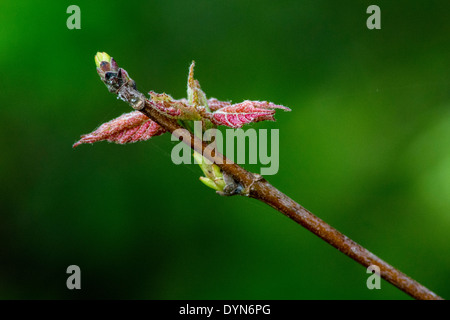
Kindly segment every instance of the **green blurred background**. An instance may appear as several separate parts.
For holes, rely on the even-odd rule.
[[[277,123],[255,124],[252,128],[280,128],[280,171],[267,180],[308,209],[391,264],[444,297],[450,298],[450,82],[449,1],[207,1],[62,1],[48,6],[38,1],[0,1],[0,88],[1,96],[0,119],[0,299],[107,299],[410,299],[407,295],[382,280],[381,290],[366,289],[367,270],[275,210],[255,200],[240,197],[222,198],[199,182],[200,169],[194,165],[173,165],[169,154],[174,144],[168,134],[145,142],[122,146],[104,142],[72,149],[72,143],[101,124],[131,109],[108,92],[95,71],[94,56],[97,51],[107,51],[131,74],[142,91],[166,92],[179,99],[185,96],[187,71],[191,60],[196,59],[196,76],[208,96],[226,100],[268,100],[291,107],[292,113],[277,113]],[[73,263],[81,267],[81,290],[66,289],[66,268]],[[368,30],[366,8],[372,4],[381,6],[382,30]],[[68,30],[66,8],[73,3],[81,8],[81,30]],[[258,165],[244,167],[258,172]]]

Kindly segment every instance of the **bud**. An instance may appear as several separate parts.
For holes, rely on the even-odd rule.
[[[211,188],[217,191],[222,191],[211,179],[204,177],[200,177],[200,181],[210,188]]]
[[[207,186],[217,191],[223,191],[226,185],[223,174],[220,168],[204,157],[200,153],[194,152],[193,156],[196,161],[199,165],[206,177],[200,177],[200,180]]]
[[[100,68],[103,61],[104,62],[111,63],[111,58],[107,53],[103,52],[97,52],[96,56],[95,57],[95,62],[97,67]]]
[[[124,84],[126,84],[135,89],[136,89],[136,85],[133,79],[132,80],[125,69],[119,68],[115,60],[105,52],[97,52],[95,58],[95,62],[97,67],[97,71],[101,79],[107,86],[110,91],[114,93],[118,89]]]

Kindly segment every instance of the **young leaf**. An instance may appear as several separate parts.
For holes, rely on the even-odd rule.
[[[222,108],[229,106],[231,106],[231,103],[226,101],[219,101],[219,100],[215,98],[211,98],[209,99],[208,100],[208,104],[211,111],[215,111]]]
[[[201,89],[199,82],[194,77],[194,73],[195,61],[193,61],[190,66],[188,77],[188,84],[187,88],[188,100],[189,104],[194,106],[196,108],[200,107],[204,107],[207,111],[209,111],[208,106],[208,102],[206,96],[206,95]]]
[[[198,111],[194,106],[188,104],[188,101],[185,99],[175,100],[169,95],[165,93],[160,94],[150,91],[149,94],[154,107],[169,117],[182,120],[202,120],[201,116]]]
[[[248,123],[257,122],[266,120],[275,121],[274,115],[275,113],[275,109],[282,109],[286,111],[290,111],[289,108],[264,101],[252,101],[246,100],[244,102],[232,105],[225,103],[225,106],[212,113],[205,113],[213,123],[217,125],[224,125],[233,128],[239,128]],[[222,102],[218,101],[217,105]]]
[[[119,117],[101,125],[98,129],[91,133],[86,135],[83,135],[80,140],[73,145],[74,148],[82,144],[88,143],[92,144],[92,143],[104,140],[121,144],[130,143],[147,140],[154,136],[162,135],[165,131],[165,130],[155,122],[151,120],[141,112],[137,111],[134,111],[129,113],[124,114]]]

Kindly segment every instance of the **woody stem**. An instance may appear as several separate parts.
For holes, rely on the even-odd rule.
[[[141,93],[131,86],[126,86],[123,90],[121,97],[135,109],[141,112],[188,145],[197,152],[205,156],[244,187],[244,191],[242,194],[259,200],[274,208],[313,233],[366,268],[372,265],[378,266],[380,270],[380,276],[412,297],[418,299],[434,300],[443,299],[416,281],[407,276],[337,230],[304,208],[299,204],[277,189],[259,175],[251,173],[214,150],[208,154],[203,152],[209,145],[179,125],[175,119],[170,118],[158,111],[153,102],[145,99]],[[138,97],[138,102],[131,100],[131,97]]]

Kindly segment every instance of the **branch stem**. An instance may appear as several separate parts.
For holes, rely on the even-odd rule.
[[[347,237],[274,187],[260,175],[249,172],[213,149],[209,148],[207,143],[184,128],[173,118],[159,111],[160,109],[156,102],[149,100],[140,92],[136,89],[136,85],[125,70],[118,68],[117,64],[107,53],[97,53],[96,57],[97,71],[110,92],[114,93],[120,98],[158,124],[167,131],[181,140],[194,150],[219,166],[221,170],[234,180],[234,183],[238,184],[238,194],[254,198],[267,204],[301,225],[366,268],[372,265],[378,266],[380,270],[380,276],[412,297],[418,299],[443,299],[419,283],[385,262],[357,243]]]
[[[380,269],[380,276],[415,299],[430,300],[439,300],[443,299],[416,281],[407,276],[337,230],[310,212],[274,187],[267,181],[259,175],[247,171],[221,154],[212,152],[209,159],[215,163],[224,171],[231,176],[247,190],[246,194],[250,197],[257,199],[269,205],[304,227],[328,243],[366,268],[372,265],[377,265]],[[202,154],[207,146],[206,142],[191,134],[186,130],[177,130],[182,128],[175,119],[171,119],[161,113],[154,108],[151,101],[146,100],[145,103],[136,108],[152,120],[156,122],[172,134],[176,129],[178,134],[177,138],[188,144],[194,150]]]

